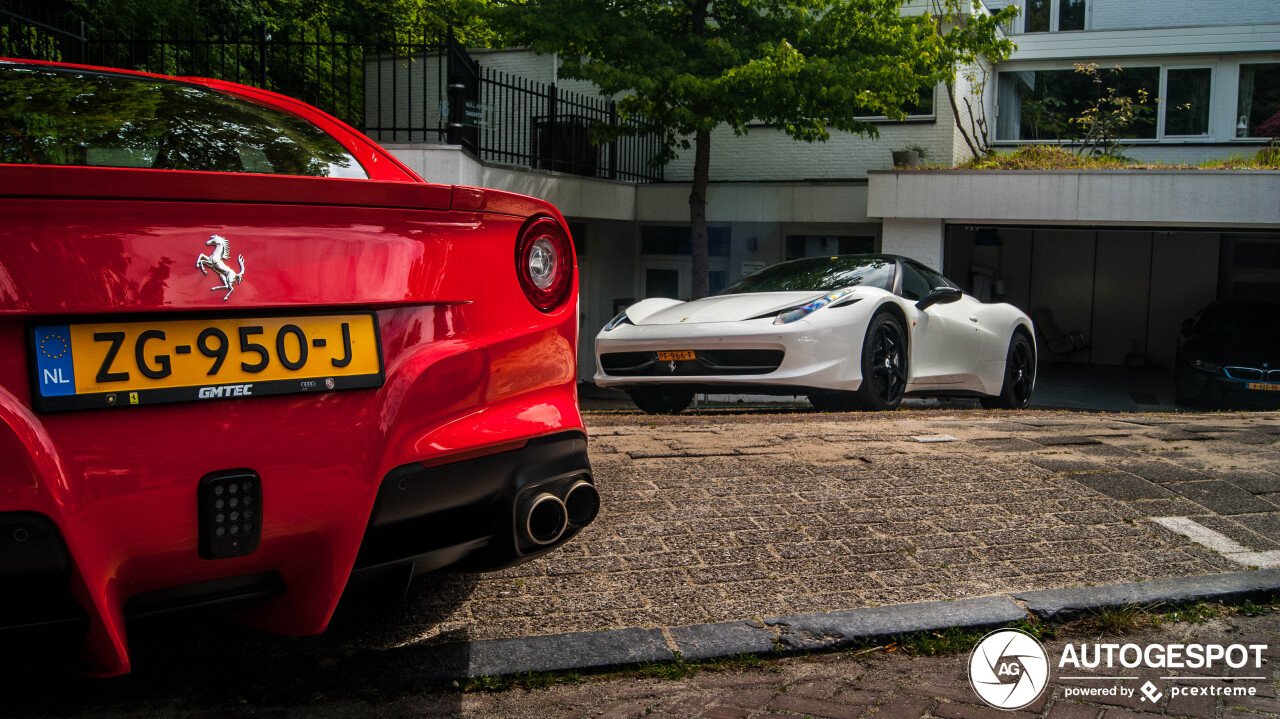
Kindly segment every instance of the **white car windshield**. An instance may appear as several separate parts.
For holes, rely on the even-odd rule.
[[[763,292],[794,291],[829,291],[852,286],[874,287],[890,291],[894,281],[896,262],[894,257],[879,255],[838,255],[840,256],[806,258],[773,265],[747,277],[716,294],[723,295]]]

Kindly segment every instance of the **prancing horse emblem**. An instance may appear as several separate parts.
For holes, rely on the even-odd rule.
[[[223,281],[222,285],[210,289],[214,291],[224,289],[228,290],[222,301],[226,301],[234,290],[236,284],[242,284],[245,267],[243,255],[238,255],[240,271],[236,272],[225,262],[230,259],[229,241],[217,234],[211,235],[206,244],[215,248],[208,256],[200,254],[196,262],[196,267],[207,277],[209,267],[213,269]]]

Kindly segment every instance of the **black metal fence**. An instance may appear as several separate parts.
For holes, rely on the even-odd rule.
[[[479,156],[486,161],[525,166],[594,177],[640,182],[662,180],[662,168],[654,168],[649,161],[660,151],[660,135],[648,129],[642,119],[620,119],[614,101],[608,98],[566,91],[553,84],[539,83],[489,68],[480,68],[481,120],[478,136]],[[635,132],[607,142],[596,143],[596,130],[601,126],[614,127],[625,124]]]
[[[457,143],[482,160],[598,177],[643,182],[660,180],[663,174],[649,162],[660,148],[660,137],[635,118],[624,122],[639,134],[597,144],[596,129],[601,125],[621,125],[612,99],[560,90],[554,83],[541,83],[480,66],[453,38],[411,43],[390,38],[353,38],[318,25],[272,30],[265,28],[200,28],[194,23],[180,33],[163,27],[93,28],[20,0],[1,0],[0,5],[0,56],[81,63],[173,75],[211,77],[263,88],[294,97],[334,115],[378,142]]]

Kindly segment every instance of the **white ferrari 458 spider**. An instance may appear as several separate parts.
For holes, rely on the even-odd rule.
[[[804,395],[820,410],[891,410],[906,396],[978,397],[986,408],[1022,408],[1028,405],[1035,383],[1036,353],[1033,324],[1025,313],[1006,303],[982,303],[936,272],[908,258],[890,255],[846,255],[801,259],[774,265],[747,277],[713,296],[689,302],[658,298],[643,299],[612,319],[596,337],[597,386],[625,389],[640,408],[649,414],[678,413],[688,406],[696,392]]]

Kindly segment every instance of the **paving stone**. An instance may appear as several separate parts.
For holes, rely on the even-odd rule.
[[[1102,715],[1102,719],[1156,719],[1160,714],[1148,712],[1134,711],[1122,708],[1110,708]],[[1101,703],[1116,703],[1128,706],[1142,707],[1144,703],[1136,696],[1122,699],[1109,697]],[[1146,707],[1158,709],[1147,702]]]
[[[1074,447],[1073,450],[1086,456],[1107,459],[1118,459],[1135,458],[1137,455],[1132,451],[1128,449],[1110,444],[1103,443],[1095,445],[1089,445]]]
[[[1043,445],[1024,438],[1014,437],[1002,438],[975,439],[969,442],[972,446],[981,450],[986,450],[998,452],[1030,452],[1042,450]]]
[[[816,700],[788,694],[778,694],[770,702],[771,707],[827,719],[856,719],[866,713],[867,709],[863,707]]]
[[[1153,482],[1162,483],[1183,482],[1210,479],[1207,474],[1167,462],[1155,461],[1132,461],[1117,463],[1116,468],[1126,471]]]
[[[1229,706],[1236,707],[1275,714],[1280,714],[1280,699],[1265,697],[1233,697],[1225,701]]]
[[[1109,468],[1105,465],[1077,458],[1065,458],[1037,456],[1028,459],[1029,463],[1056,473],[1081,472],[1105,471]]]
[[[1047,715],[1046,719],[1096,719],[1101,711],[1100,707],[1068,701],[1057,701]]]
[[[902,688],[902,692],[922,697],[937,699],[943,699],[954,702],[967,703],[977,701],[976,695],[969,686],[957,682],[952,685],[934,683],[924,684],[910,684]],[[932,677],[933,681],[938,681],[941,677]]]
[[[1272,507],[1267,503],[1235,485],[1217,480],[1182,482],[1170,485],[1170,489],[1220,514],[1237,514],[1267,512],[1272,511]]]
[[[1210,473],[1214,478],[1229,482],[1253,494],[1262,494],[1280,492],[1280,475],[1266,471],[1245,471],[1217,470]]]
[[[747,709],[731,707],[721,707],[717,706],[709,709],[701,715],[706,719],[746,719],[753,713]]]
[[[928,700],[904,697],[893,697],[889,702],[880,708],[874,715],[875,719],[919,719],[933,706],[933,702]]]
[[[1094,473],[1066,474],[1067,478],[1085,485],[1101,493],[1113,498],[1129,500],[1146,499],[1161,499],[1175,496],[1172,492],[1150,481],[1126,472],[1105,471]]]
[[[1055,434],[1036,435],[1033,440],[1043,445],[1053,447],[1101,444],[1100,440],[1093,437],[1078,435]]]
[[[985,705],[950,703],[941,703],[933,711],[933,716],[945,719],[989,719],[994,715],[1016,719],[1034,719],[1037,715],[1029,712],[1021,711],[997,711]]]

